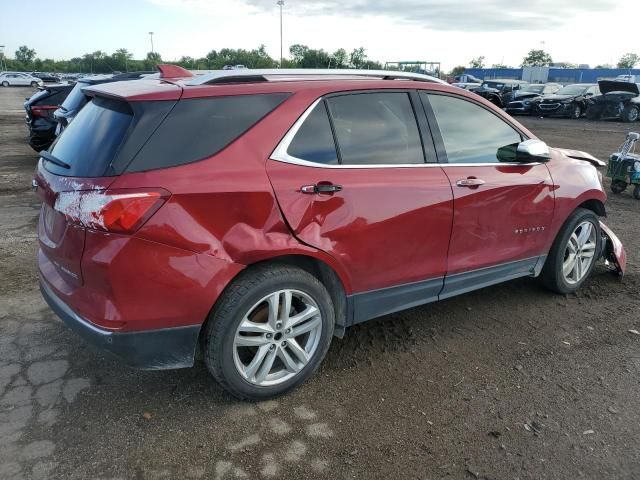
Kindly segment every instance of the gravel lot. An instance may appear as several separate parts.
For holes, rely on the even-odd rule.
[[[601,267],[579,294],[565,297],[547,293],[534,280],[524,279],[376,320],[351,329],[343,340],[335,340],[321,370],[310,382],[286,397],[260,404],[241,403],[228,396],[212,381],[204,367],[168,372],[141,372],[128,369],[94,351],[61,324],[39,296],[35,260],[38,201],[28,187],[37,159],[27,144],[22,101],[30,89],[0,88],[0,479],[27,478],[196,478],[219,479],[245,478],[596,479],[640,479],[640,336],[629,331],[640,330],[639,291],[640,204],[628,192],[609,201],[609,223],[626,245],[629,255],[628,275],[622,283]],[[524,118],[523,122],[551,145],[586,150],[604,159],[621,143],[630,125],[619,123]]]

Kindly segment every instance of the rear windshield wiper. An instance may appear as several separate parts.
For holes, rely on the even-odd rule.
[[[71,165],[61,160],[52,154],[45,150],[42,150],[39,154],[43,159],[52,163],[58,166],[66,169],[70,169]]]

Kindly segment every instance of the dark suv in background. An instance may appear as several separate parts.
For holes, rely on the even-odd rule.
[[[553,94],[562,88],[562,85],[555,83],[548,83],[544,84],[532,84],[520,90],[516,91],[513,96],[513,100],[507,104],[506,111],[511,114],[530,114],[534,111],[536,103],[540,101],[545,97]]]
[[[473,92],[489,101],[500,108],[504,108],[509,102],[513,100],[514,95],[519,91],[527,87],[529,83],[521,80],[503,79],[497,79],[493,80],[485,80],[479,88],[473,90]]]
[[[574,84],[565,86],[554,94],[547,97],[535,104],[535,109],[534,114],[542,116],[559,116],[577,119],[581,118],[587,109],[587,103],[588,99],[600,93],[597,84]]]
[[[64,102],[68,95],[75,86],[71,84],[60,84],[41,87],[38,92],[26,99],[24,106],[26,113],[26,122],[29,129],[29,134],[28,141],[30,146],[38,152],[49,147],[55,138],[56,123],[53,116],[54,111]]]

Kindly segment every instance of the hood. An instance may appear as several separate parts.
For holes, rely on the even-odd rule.
[[[579,95],[565,95],[551,94],[553,95],[546,96],[543,101],[548,102],[556,102],[570,99],[575,98],[581,96]]]
[[[581,151],[569,149],[554,148],[554,150],[567,157],[578,160],[582,160],[590,163],[596,167],[605,167],[607,164],[588,153]]]
[[[601,94],[605,94],[613,92],[626,92],[631,93],[636,95],[640,95],[639,85],[635,83],[621,81],[607,80],[602,80],[598,82]]]
[[[518,100],[537,97],[542,97],[541,93],[532,92],[518,91],[513,95],[514,99]]]

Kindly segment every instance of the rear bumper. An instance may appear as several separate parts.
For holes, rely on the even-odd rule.
[[[99,328],[77,314],[61,299],[54,292],[42,278],[40,286],[43,297],[52,309],[63,321],[67,326],[78,334],[87,342],[117,357],[131,367],[152,370],[184,368],[193,366],[200,328],[198,325],[133,332],[115,332]]]

